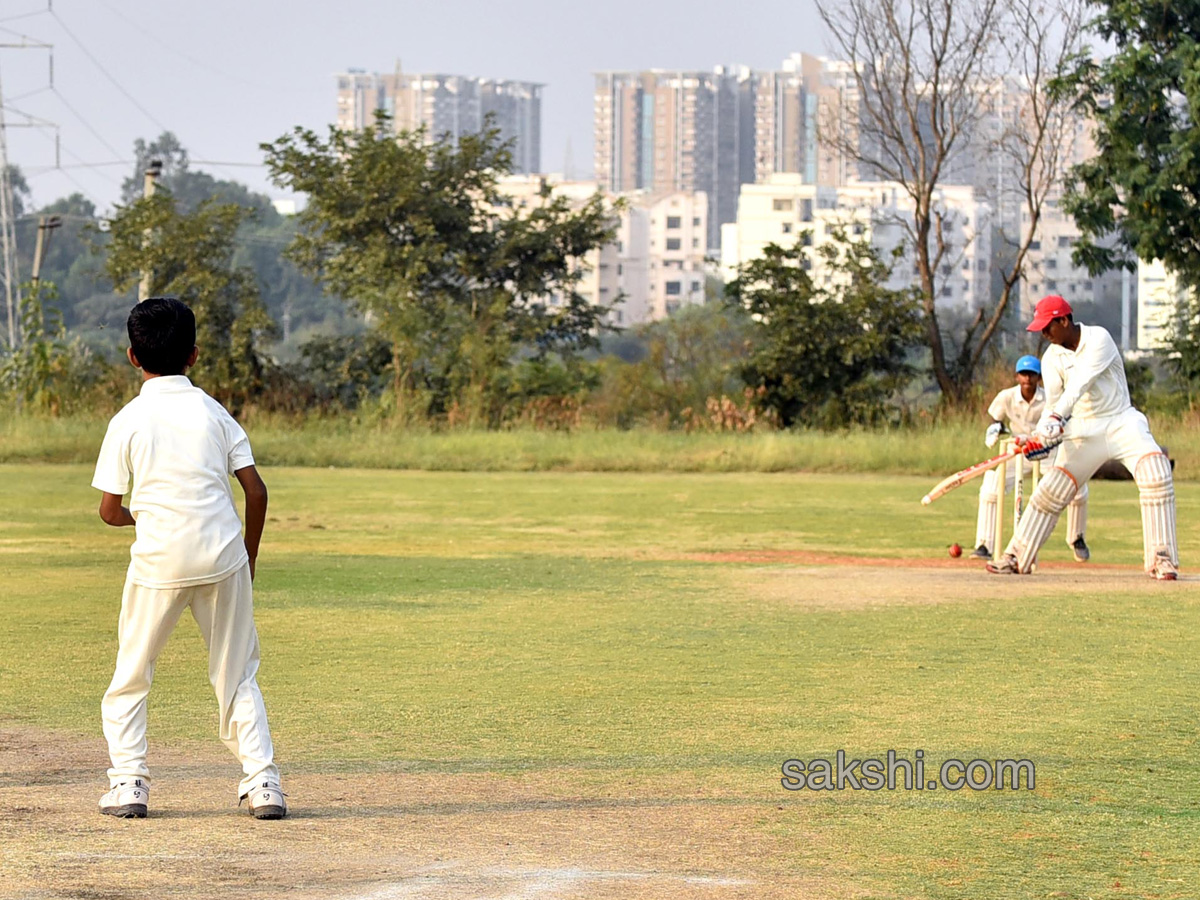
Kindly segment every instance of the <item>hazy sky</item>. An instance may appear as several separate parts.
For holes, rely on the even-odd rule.
[[[81,190],[103,210],[118,199],[120,182],[132,173],[132,142],[170,129],[176,133],[200,168],[278,197],[284,193],[268,183],[258,147],[298,125],[322,130],[334,120],[336,103],[335,74],[350,68],[389,72],[399,59],[404,69],[544,82],[542,168],[561,171],[569,140],[577,176],[592,171],[592,72],[607,69],[677,68],[706,69],[721,63],[773,69],[792,51],[824,52],[825,46],[813,0],[786,3],[761,0],[712,7],[680,0],[502,0],[391,2],[292,0],[191,0],[52,0],[0,0],[0,44],[22,43],[26,38],[55,45],[53,90],[46,50],[0,48],[0,81],[6,108],[9,159],[26,173],[38,205]],[[54,170],[54,129],[13,127],[27,121],[18,111],[58,125],[62,170]]]

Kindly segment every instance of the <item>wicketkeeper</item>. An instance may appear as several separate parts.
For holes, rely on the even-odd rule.
[[[1145,572],[1156,580],[1175,581],[1178,569],[1175,500],[1170,462],[1151,434],[1146,417],[1131,405],[1122,358],[1110,334],[1103,328],[1075,323],[1071,306],[1061,296],[1051,295],[1040,300],[1028,330],[1041,333],[1050,343],[1041,363],[1048,404],[1027,445],[1026,456],[1031,459],[1048,457],[1050,449],[1061,444],[1055,463],[1039,484],[1002,559],[987,565],[988,572],[1005,575],[1028,574],[1062,511],[1082,486],[1108,458],[1117,459],[1132,473],[1139,489],[1143,531]]]
[[[998,393],[988,408],[988,415],[992,420],[985,434],[985,445],[990,448],[995,446],[1005,429],[1012,435],[1028,435],[1034,431],[1045,407],[1046,395],[1041,383],[1041,365],[1036,357],[1027,354],[1018,360],[1015,367],[1017,384]],[[993,469],[984,476],[980,490],[974,558],[991,560],[999,499],[997,470]],[[1088,488],[1084,482],[1068,506],[1066,540],[1077,562],[1086,562],[1091,556],[1085,540]],[[1015,467],[1008,467],[1005,490],[1011,490],[1015,483]],[[1054,457],[1053,450],[1045,463],[1052,464]]]

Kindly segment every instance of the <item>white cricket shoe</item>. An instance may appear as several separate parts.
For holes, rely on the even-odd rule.
[[[1177,568],[1171,558],[1170,552],[1164,547],[1157,550],[1154,564],[1149,573],[1151,578],[1162,581],[1176,581],[1178,576]]]
[[[988,573],[996,575],[1021,575],[1016,556],[1011,554],[1005,554],[999,560],[987,563],[985,567]]]
[[[99,807],[102,814],[122,818],[143,818],[147,816],[149,788],[148,782],[141,778],[135,778],[117,784],[100,798]]]
[[[248,810],[256,819],[267,820],[276,820],[284,818],[287,812],[287,806],[284,794],[279,784],[271,781],[265,781],[240,798],[248,803]]]

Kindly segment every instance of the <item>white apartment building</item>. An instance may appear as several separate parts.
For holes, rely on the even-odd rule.
[[[1048,201],[1043,209],[1035,239],[1031,242],[1020,291],[1021,317],[1029,318],[1037,302],[1047,294],[1062,295],[1069,303],[1094,302],[1116,309],[1122,302],[1122,271],[1114,270],[1093,277],[1085,267],[1075,265],[1072,259],[1073,248],[1080,238],[1080,233],[1072,218],[1063,212],[1056,202]],[[1023,234],[1028,232],[1029,218],[1027,210],[1021,216]]]
[[[623,195],[626,205],[618,217],[615,241],[590,253],[582,262],[584,276],[576,290],[587,302],[613,306],[608,322],[621,328],[665,317],[685,305],[704,303],[709,212],[706,194],[681,191],[659,193],[636,191]],[[510,176],[501,180],[501,189],[518,209],[544,202],[539,192],[549,183],[555,195],[567,197],[573,207],[580,208],[601,188],[596,181],[568,181],[549,176]],[[563,297],[548,297],[550,307],[562,306]],[[617,195],[607,194],[614,203]]]
[[[804,183],[799,174],[772,174],[764,183],[743,186],[739,202],[737,222],[722,227],[721,271],[726,281],[736,276],[738,266],[761,256],[770,242],[786,246],[808,230],[813,248],[826,244],[839,228],[850,236],[865,236],[893,268],[889,286],[897,289],[916,283],[915,257],[909,247],[899,260],[891,261],[892,250],[909,244],[904,223],[911,215],[912,201],[899,185],[882,182],[860,182],[833,188]],[[977,200],[971,185],[940,187],[934,203],[945,212],[944,228],[950,248],[936,275],[937,303],[942,307],[974,309],[990,300],[991,262],[990,206]],[[833,276],[814,268],[813,277],[829,283]],[[814,255],[814,267],[820,266],[820,259]]]
[[[1137,346],[1138,350],[1151,350],[1165,347],[1170,322],[1180,301],[1184,298],[1186,292],[1174,274],[1167,270],[1161,261],[1148,262],[1139,260],[1137,272],[1137,301],[1138,313]]]
[[[792,245],[804,231],[811,231],[813,245],[818,246],[826,241],[830,232],[838,223],[836,214],[836,189],[806,183],[800,173],[773,173],[760,183],[743,185],[739,196],[737,217],[734,222],[723,225],[719,268],[726,283],[737,277],[738,266],[762,256],[767,244]],[[852,225],[858,227],[861,234],[866,225],[860,222]]]

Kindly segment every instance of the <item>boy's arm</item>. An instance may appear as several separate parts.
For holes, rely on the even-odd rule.
[[[267,489],[255,466],[251,465],[236,470],[234,474],[241,485],[245,494],[246,501],[244,521],[245,531],[244,539],[248,555],[251,574],[253,580],[260,542],[265,522],[268,500]]]
[[[102,491],[102,497],[99,508],[99,516],[106,524],[117,527],[136,525],[135,520],[128,509],[122,505],[123,495],[117,494]]]

